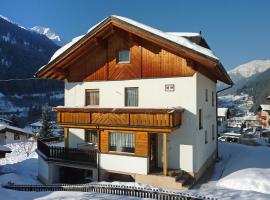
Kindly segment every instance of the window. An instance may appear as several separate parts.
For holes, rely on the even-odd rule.
[[[207,137],[207,130],[205,130],[205,144],[209,143],[208,142]]]
[[[205,101],[208,102],[208,89],[205,89]]]
[[[212,125],[212,140],[216,139],[215,138],[215,127],[213,123]]]
[[[203,121],[202,116],[202,109],[199,109],[199,129],[202,129],[203,128],[203,124],[202,119]]]
[[[119,64],[124,63],[130,63],[130,50],[122,50],[118,52],[118,63],[121,63]]]
[[[20,135],[16,133],[14,133],[14,140],[20,140]]]
[[[97,142],[97,131],[95,130],[85,130],[85,142],[90,143],[96,144]]]
[[[134,153],[135,147],[135,134],[131,133],[112,132],[111,132],[109,136],[109,149],[110,151],[123,152],[130,153]]]
[[[215,106],[215,102],[213,101],[215,101],[214,92],[212,90],[212,106],[214,107]]]
[[[128,88],[125,88],[125,106],[136,106],[137,108],[138,104],[138,88],[136,87],[132,87]]]
[[[99,105],[99,90],[97,89],[88,89],[87,91],[86,89],[85,96],[85,104],[86,106],[91,105]]]

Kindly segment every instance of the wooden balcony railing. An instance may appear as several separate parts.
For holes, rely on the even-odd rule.
[[[260,119],[265,120],[266,120],[266,116],[264,115],[260,115]]]
[[[96,124],[100,126],[114,126],[137,127],[165,128],[173,128],[181,125],[182,114],[183,110],[181,109],[133,109],[119,108],[115,109],[111,108],[87,108],[89,107],[80,108],[57,107],[53,110],[57,112],[58,120],[58,124],[66,124],[87,125]]]
[[[89,164],[96,165],[97,159],[97,151],[95,150],[89,150],[73,148],[69,148],[54,146],[50,146],[44,141],[39,139],[37,143],[37,147],[38,151],[39,151],[46,156],[46,158],[50,160],[63,161],[67,161],[72,162],[76,161],[77,162],[81,162]]]

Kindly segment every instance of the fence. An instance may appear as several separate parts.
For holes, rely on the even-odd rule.
[[[40,185],[22,185],[6,184],[1,186],[7,189],[9,189],[20,191],[31,192],[60,191],[67,191],[90,192],[103,193],[107,194],[127,196],[142,198],[148,198],[162,200],[194,200],[207,199],[216,200],[208,197],[198,196],[194,195],[185,193],[171,191],[167,190],[152,188],[148,188],[132,186],[121,185],[109,184],[80,184],[76,185],[64,184]]]
[[[54,146],[50,146],[45,143],[48,142],[43,140],[45,139],[41,140],[38,140],[37,145],[38,150],[44,154],[48,159],[52,159],[76,161],[86,162],[89,163],[96,164],[97,160],[97,151],[95,150],[89,150],[74,148],[69,148]],[[51,142],[53,141],[48,141]]]

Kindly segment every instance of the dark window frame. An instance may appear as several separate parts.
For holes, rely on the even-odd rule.
[[[203,113],[202,109],[199,109],[199,130],[203,129]]]
[[[98,89],[85,89],[85,106],[99,106],[100,104],[100,90]],[[88,95],[87,93],[91,93],[92,92],[98,92],[98,103],[96,104],[91,104],[90,99],[88,101],[88,98],[90,98],[90,94]]]
[[[208,134],[206,129],[204,133],[205,133],[205,144],[209,143],[208,142]]]
[[[117,53],[117,64],[130,64],[131,62],[131,53],[130,49],[120,49],[122,50],[118,50]],[[121,61],[120,58],[120,54],[124,52],[128,52],[128,60],[125,61]]]
[[[215,138],[215,126],[216,125],[212,124],[212,140],[216,139]]]
[[[130,132],[121,132],[111,131],[113,132],[109,132],[109,143],[108,141],[109,148],[109,152],[117,153],[122,154],[135,154],[136,143],[135,139],[136,141],[136,133]],[[125,135],[132,134],[134,138],[133,139],[133,147],[127,147],[121,146],[121,150],[117,149],[117,146],[112,145],[111,142],[111,134],[121,134]]]
[[[215,100],[215,96],[214,98],[215,94],[214,96],[214,91],[212,91],[212,107],[216,106],[215,105],[215,101],[214,103]]]
[[[97,130],[89,129],[85,129],[84,132],[84,141],[88,143],[98,144],[97,143],[98,141],[97,136],[98,138],[97,134]],[[93,136],[94,135],[96,136]]]
[[[125,107],[138,107],[139,105],[139,87],[125,87],[124,91],[125,95]],[[128,105],[128,99],[127,90],[130,89],[137,89],[137,104],[135,105]]]
[[[20,134],[16,133],[14,133],[14,140],[20,140]]]
[[[205,101],[208,102],[208,89],[205,89]]]

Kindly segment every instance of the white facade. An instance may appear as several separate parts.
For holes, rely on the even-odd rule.
[[[168,168],[176,169],[180,168],[189,172],[197,172],[216,149],[216,110],[215,99],[216,83],[207,78],[199,73],[195,73],[192,77],[161,78],[117,81],[74,82],[65,82],[65,107],[84,107],[85,103],[85,89],[99,89],[100,100],[99,107],[104,108],[120,108],[124,107],[124,95],[125,87],[139,87],[139,108],[163,108],[182,107],[184,110],[182,117],[182,122],[181,126],[168,136],[168,142],[167,152],[168,160]],[[101,154],[100,165],[102,169],[109,170],[115,170],[125,172],[147,174],[149,169],[148,159],[132,156],[127,156],[108,154]],[[77,144],[84,141],[84,130],[80,129],[70,129],[69,143],[70,147],[77,147]],[[162,167],[162,136],[158,137],[158,164]],[[199,131],[199,120],[198,115],[199,109],[203,109],[203,128]],[[175,84],[175,91],[171,92],[165,92],[165,84]],[[205,100],[205,92],[207,88],[208,94],[208,101]],[[212,91],[214,95],[214,106],[212,106]],[[214,126],[214,139],[212,139],[212,126]],[[207,143],[205,143],[205,131],[207,131]]]

